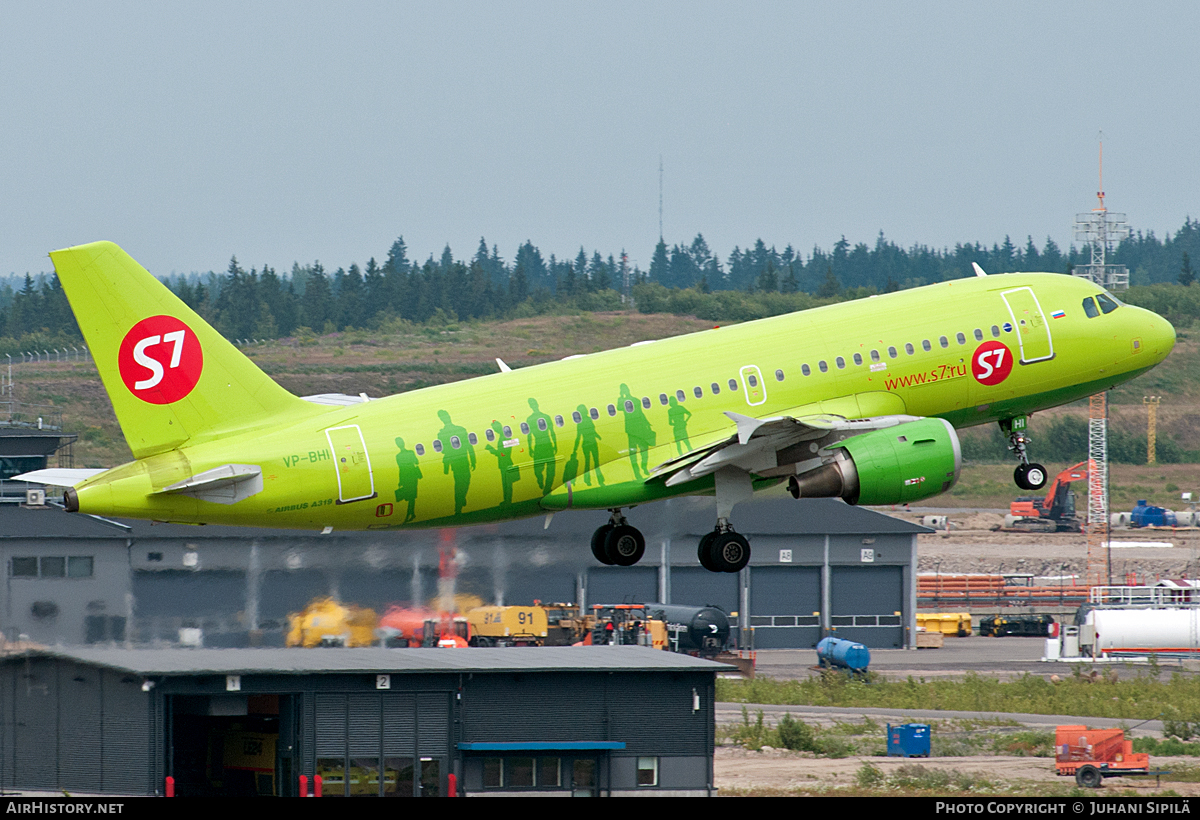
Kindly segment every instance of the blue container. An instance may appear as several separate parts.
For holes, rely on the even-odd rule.
[[[930,726],[926,724],[911,723],[899,725],[887,725],[887,756],[916,757],[930,757],[931,742]]]
[[[819,661],[822,665],[839,667],[857,672],[866,671],[870,661],[870,652],[863,644],[837,638],[825,637],[816,646]]]

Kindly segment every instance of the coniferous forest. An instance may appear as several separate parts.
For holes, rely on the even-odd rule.
[[[1088,247],[1062,249],[1049,237],[1040,248],[1030,237],[1022,247],[1007,238],[989,248],[977,242],[938,250],[920,244],[903,249],[880,233],[873,246],[840,239],[828,251],[816,246],[807,255],[788,245],[782,251],[759,240],[720,259],[700,234],[689,243],[670,245],[660,239],[647,271],[627,263],[623,254],[580,251],[573,259],[546,256],[527,240],[509,261],[482,238],[473,257],[457,259],[449,247],[423,262],[411,260],[402,236],[381,257],[330,269],[320,262],[294,263],[289,271],[250,266],[233,256],[226,271],[164,276],[162,281],[230,339],[265,339],[384,327],[398,320],[417,323],[499,319],[569,311],[615,310],[630,307],[645,313],[686,313],[713,320],[740,321],[972,275],[973,261],[990,273],[1036,271],[1067,272],[1091,259]],[[1173,235],[1160,239],[1152,232],[1132,234],[1108,260],[1129,267],[1132,287],[1121,298],[1156,311],[1183,329],[1200,319],[1200,286],[1194,285],[1192,258],[1200,265],[1200,222],[1189,219]],[[82,341],[61,287],[53,274],[13,275],[0,280],[0,354],[65,346]]]

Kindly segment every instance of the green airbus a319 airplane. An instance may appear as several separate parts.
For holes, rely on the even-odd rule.
[[[731,525],[731,509],[758,489],[785,481],[794,497],[839,497],[854,505],[915,502],[949,490],[960,473],[961,457],[956,428],[998,421],[1018,461],[1015,482],[1026,490],[1044,485],[1046,470],[1026,457],[1027,415],[1105,390],[1153,367],[1172,351],[1176,335],[1170,323],[1149,311],[1126,305],[1087,280],[1064,275],[1027,273],[972,277],[530,367],[491,375],[380,399],[330,395],[298,398],[279,386],[118,246],[100,241],[50,253],[135,460],[109,470],[40,470],[17,478],[63,487],[68,511],[153,520],[322,530],[459,526],[578,509],[610,509],[612,517],[592,538],[592,552],[604,564],[633,565],[645,551],[644,537],[621,514],[629,507],[677,495],[710,494],[716,497],[716,527],[698,543],[699,562],[711,571],[737,572],[750,560],[750,545]]]

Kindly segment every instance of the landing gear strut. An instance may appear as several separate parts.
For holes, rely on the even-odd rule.
[[[1029,462],[1027,451],[1028,438],[1025,433],[1025,418],[1003,420],[999,422],[1002,432],[1006,435],[1009,441],[1008,447],[1015,455],[1020,463],[1014,471],[1014,481],[1019,488],[1026,490],[1039,490],[1046,484],[1047,474],[1045,467],[1041,464]]]
[[[591,540],[591,546],[594,557],[602,563],[608,565],[631,566],[635,564],[643,557],[645,550],[645,540],[643,534],[636,528],[630,525],[617,508],[611,511],[610,522],[596,529]]]

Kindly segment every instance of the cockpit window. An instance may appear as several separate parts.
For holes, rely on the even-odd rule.
[[[1082,305],[1085,313],[1088,318],[1094,318],[1099,315],[1099,311],[1095,303],[1093,298],[1089,296],[1083,300]]]
[[[1096,294],[1096,299],[1099,304],[1101,310],[1105,315],[1115,310],[1120,306],[1119,302],[1114,298],[1105,293]]]

